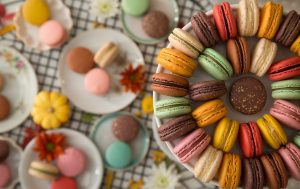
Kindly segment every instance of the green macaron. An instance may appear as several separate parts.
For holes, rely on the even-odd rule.
[[[198,61],[203,69],[211,76],[219,80],[226,80],[230,78],[232,76],[233,72],[231,65],[224,57],[214,50],[210,48],[206,48],[200,56],[199,55]]]
[[[149,0],[122,0],[121,5],[122,8],[125,13],[132,16],[141,16],[148,10],[150,5]]]
[[[272,89],[272,97],[276,99],[282,99],[299,100],[300,98],[300,79],[291,79],[289,80],[285,80],[272,83],[271,87]]]
[[[182,115],[187,114],[191,112],[191,109],[190,104],[188,99],[181,97],[175,97],[171,98],[163,99],[155,103],[156,116],[161,119],[168,118],[176,117]]]
[[[109,166],[110,166],[117,169],[125,168],[130,164],[132,156],[132,151],[129,145],[125,143],[120,141],[115,141],[117,142],[112,143],[107,149],[105,153],[105,159]]]
[[[300,149],[300,132],[298,132],[298,133],[294,138],[294,142]]]

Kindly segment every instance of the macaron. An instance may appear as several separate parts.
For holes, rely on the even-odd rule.
[[[236,154],[229,153],[225,153],[223,156],[223,158],[220,170],[219,171],[219,177],[218,181],[220,188],[236,188],[239,186],[240,182],[242,165],[241,164],[241,158]]]
[[[93,60],[99,67],[104,68],[105,68],[110,65],[116,60],[120,53],[120,49],[119,48],[115,43],[111,42],[107,42],[100,48],[94,56]]]
[[[65,149],[64,153],[60,155],[59,156],[57,160],[57,165],[60,171],[64,176],[71,177],[75,177],[80,175],[85,169],[88,163],[85,155],[80,149],[73,147],[67,147],[69,148]]]
[[[260,19],[260,25],[258,31],[258,37],[272,40],[275,36],[278,30],[282,20],[283,12],[283,6],[280,4],[275,3],[271,1],[267,1],[269,2],[266,2],[261,10]]]
[[[31,162],[28,172],[31,176],[41,179],[51,181],[55,180],[58,177],[59,171],[57,167],[49,163],[38,161],[35,161]]]
[[[226,117],[219,122],[214,131],[213,144],[214,147],[225,152],[229,152],[232,148],[234,145],[238,135],[239,129],[239,124],[236,120],[232,120]]]
[[[295,40],[300,32],[300,16],[294,9],[287,14],[285,19],[281,25],[275,38],[275,40],[277,43],[281,43],[283,45],[287,47],[291,46],[292,44]]]
[[[157,57],[156,58],[156,62],[166,69],[170,71],[175,74],[185,77],[190,77],[192,76],[194,71],[196,70],[197,66],[196,62],[191,58],[187,56],[181,52],[177,50],[168,48],[165,48],[161,49]]]
[[[272,64],[268,71],[268,75],[270,80],[276,81],[281,80],[293,78],[293,77],[300,76],[300,57],[296,56],[295,57],[287,58]]]
[[[54,48],[58,47],[64,43],[68,35],[63,25],[59,22],[55,20],[48,20],[39,27],[38,36],[40,41],[45,44],[53,48]]]
[[[197,124],[193,118],[190,114],[186,114],[188,115],[185,115],[168,120],[167,122],[161,125],[158,129],[158,133],[162,141],[169,141],[174,140],[192,131],[197,128]]]
[[[224,103],[221,99],[215,99],[210,101],[209,101],[199,106],[195,109],[193,110],[192,115],[197,122],[197,123],[199,127],[203,127],[208,126],[216,122],[222,118],[226,115],[228,111]]]
[[[90,50],[84,47],[74,47],[76,48],[72,48],[67,54],[67,66],[73,71],[80,74],[85,74],[92,69],[95,65],[93,58],[94,55],[93,54]]]
[[[299,181],[300,181],[300,150],[296,145],[292,143],[288,143],[288,144],[280,148],[279,151],[278,151],[282,159],[285,164],[285,166],[289,172],[292,176],[294,178]]]
[[[298,134],[294,137],[293,141],[298,147],[299,149],[300,145],[300,132],[298,132]]]
[[[239,140],[240,146],[244,156],[247,158],[251,158],[258,157],[263,154],[263,144],[261,135],[258,127],[256,123],[251,121],[248,123],[244,123],[240,124],[239,133]]]
[[[237,14],[237,24],[238,32],[240,36],[246,36],[244,37],[254,36],[257,32],[259,26],[260,16],[258,1],[256,0],[241,0],[238,5]]]
[[[263,189],[264,183],[264,173],[262,165],[259,159],[254,158],[252,159],[248,159],[244,158],[242,164],[242,173],[243,177],[242,178],[243,184],[243,188],[246,189]]]
[[[92,94],[97,96],[106,94],[109,92],[110,88],[110,84],[111,80],[109,74],[103,69],[99,68],[95,68],[91,70],[85,75],[84,83],[86,90]]]
[[[142,19],[142,28],[146,34],[153,38],[161,38],[165,36],[169,33],[170,28],[169,23],[169,19],[165,13],[161,11],[154,10],[150,10]]]
[[[237,32],[236,21],[233,12],[229,3],[227,2],[223,2],[220,4],[216,4],[213,9],[213,15],[216,26],[219,33],[219,35],[222,41],[226,41],[229,39],[234,38],[237,36]]]
[[[211,80],[209,81],[201,81],[190,85],[189,92],[190,94],[190,98],[195,101],[205,101],[210,100],[223,96],[227,91],[226,86],[224,81]]]
[[[187,79],[173,74],[163,73],[156,73],[152,75],[152,84],[151,86],[153,91],[157,92],[157,93],[169,96],[174,96],[176,97],[185,96],[188,94],[189,82]]]
[[[179,28],[175,28],[169,36],[169,38],[168,36],[169,41],[174,48],[193,58],[197,58],[199,55],[204,49],[203,45],[197,39],[197,38],[190,33],[186,31]]]
[[[203,69],[211,76],[216,79],[219,80],[226,80],[230,78],[232,76],[233,72],[232,68],[229,62],[220,54],[214,50],[210,48],[206,48],[200,56],[199,55],[198,61]]]
[[[3,140],[0,139],[0,163],[4,162],[7,158],[9,156],[10,150],[9,143],[7,141]]]
[[[288,173],[282,160],[280,156],[277,152],[272,152],[274,153],[264,155],[260,157],[260,160],[262,164],[264,171],[265,179],[268,187],[271,189],[286,188],[288,180]]]
[[[250,52],[248,44],[246,39],[242,37],[236,37],[238,38],[228,40],[226,47],[227,57],[231,64],[233,68],[234,73],[237,75],[248,73],[250,69],[251,63],[250,56]]]
[[[5,83],[3,75],[0,73],[0,92],[3,90]]]
[[[202,44],[206,47],[211,47],[215,46],[219,39],[218,33],[215,25],[212,21],[209,16],[208,16],[203,12],[198,12],[198,13],[192,16],[191,19],[191,23],[193,30]]]
[[[5,119],[9,116],[11,109],[9,100],[4,96],[0,95],[0,121],[1,121]]]
[[[124,12],[129,15],[134,16],[141,16],[149,9],[150,5],[150,1],[148,0],[122,0],[121,3],[121,7]]]
[[[294,42],[293,42],[290,48],[291,51],[295,53],[299,56],[300,56],[300,33]]]
[[[11,181],[12,177],[11,171],[8,165],[6,164],[0,164],[0,187],[2,188],[6,187],[9,183]]]
[[[261,77],[266,73],[273,62],[276,56],[277,50],[277,44],[267,39],[263,38],[262,37],[256,45],[252,56],[251,69],[250,67],[251,72],[255,74],[259,77]]]
[[[172,98],[168,98],[160,100],[155,103],[155,113],[157,117],[161,119],[177,117],[182,115],[189,114],[191,111],[189,100],[183,97],[170,97]]]
[[[222,162],[223,153],[222,151],[217,149],[210,145],[208,145],[208,146],[205,150],[200,156],[200,157],[197,161],[194,167],[194,174],[195,178],[196,178],[202,182],[206,183],[211,181],[216,175]]]
[[[300,79],[292,79],[288,80],[278,81],[271,84],[272,92],[272,97],[276,99],[282,99],[299,100],[300,98]]]
[[[201,154],[209,144],[211,139],[210,137],[211,136],[207,134],[204,129],[200,128],[198,128],[187,136],[185,137],[177,143],[173,150],[174,154],[177,155],[177,156],[182,163],[186,163],[193,159],[195,157]]]
[[[257,113],[261,111],[265,105],[266,103],[267,97],[267,93],[265,88],[262,82],[254,77],[246,76],[238,79],[238,80],[234,81],[231,87],[229,97],[230,103],[235,110],[243,114],[248,115],[252,115]]]
[[[75,180],[71,178],[67,177],[61,177],[57,179],[58,180],[53,181],[51,185],[51,189],[76,189],[78,188]]]
[[[285,125],[291,128],[298,130],[300,130],[300,107],[288,101],[282,100],[275,100],[272,107],[270,110],[270,114],[276,118],[279,121]]]
[[[110,166],[117,169],[121,169],[124,168],[130,164],[132,157],[132,153],[133,153],[129,145],[121,141],[116,141],[108,146],[105,153],[105,160],[109,165]]]
[[[280,148],[280,146],[285,145],[287,142],[287,137],[285,131],[284,131],[279,123],[273,116],[269,114],[265,114],[265,115],[257,120],[257,124],[264,139],[269,145],[271,147],[276,150]]]
[[[128,115],[122,115],[120,116],[119,116],[113,121],[112,126],[112,132],[116,138],[122,141],[127,142],[134,140],[138,134],[139,130],[139,126],[136,120],[132,116]]]
[[[48,20],[51,16],[51,11],[47,1],[43,0],[27,0],[22,4],[20,13],[21,11],[22,16],[26,22],[35,26],[39,26],[41,25]]]

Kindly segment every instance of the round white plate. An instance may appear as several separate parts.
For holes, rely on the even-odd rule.
[[[0,133],[5,132],[14,128],[21,124],[29,115],[33,104],[35,96],[38,90],[38,85],[36,76],[34,71],[31,65],[24,56],[15,50],[11,48],[6,46],[0,45],[0,74],[4,75],[5,85],[3,89],[0,94],[8,98],[11,105],[11,111],[9,117],[1,121],[0,122]]]
[[[8,142],[9,144],[10,152],[8,157],[5,162],[10,168],[11,169],[12,179],[8,186],[0,189],[13,189],[15,186],[19,181],[19,175],[18,170],[23,152],[22,151],[21,147],[16,144],[16,142],[9,138],[0,136],[0,140],[3,140]]]
[[[24,42],[27,47],[33,48],[37,50],[44,51],[50,50],[52,48],[51,47],[39,41],[38,34],[39,27],[33,25],[29,23],[25,20],[24,19],[22,15],[22,4],[18,9],[18,10],[14,19],[14,21],[16,28],[16,34],[21,41]],[[50,19],[55,20],[61,23],[64,27],[68,34],[71,30],[73,25],[73,22],[69,8],[60,0],[45,0],[47,3],[49,7],[51,15]]]
[[[102,181],[104,169],[102,161],[100,154],[98,150],[91,140],[81,133],[70,129],[59,129],[57,130],[47,131],[47,133],[60,133],[65,135],[65,141],[66,147],[75,147],[79,149],[86,155],[87,159],[87,166],[85,172],[78,177],[76,177],[77,184],[79,189],[98,189]],[[35,143],[35,138],[26,146],[21,162],[19,169],[20,181],[23,189],[46,189],[51,188],[51,183],[31,176],[27,173],[31,162],[38,159],[37,152],[36,154],[33,150]]]
[[[168,34],[160,38],[153,38],[147,35],[144,31],[142,27],[142,20],[143,16],[139,17],[136,17],[128,15],[122,10],[121,9],[121,13],[120,17],[124,31],[126,32],[129,37],[138,42],[144,44],[155,44],[160,42],[166,39],[171,31],[177,26],[179,19],[179,9],[176,1],[174,0],[150,0],[150,6],[149,11],[154,10],[162,11],[169,19],[169,27],[170,29]]]
[[[137,97],[137,93],[125,92],[123,89],[118,92],[112,88],[109,93],[104,96],[96,96],[91,94],[85,89],[84,80],[85,75],[79,74],[74,72],[68,68],[66,60],[67,54],[71,49],[79,46],[88,48],[95,54],[99,48],[107,42],[112,41],[120,46],[121,52],[120,57],[126,57],[130,61],[135,69],[139,65],[144,65],[144,61],[143,56],[136,44],[133,42],[126,36],[118,31],[110,29],[95,29],[80,34],[73,39],[64,48],[59,61],[58,72],[58,77],[59,77],[63,94],[67,96],[73,104],[84,111],[96,114],[105,114],[115,112],[126,107]],[[110,74],[114,84],[121,89],[119,81],[121,78],[120,72],[124,71],[128,66],[128,62],[127,64],[116,62],[107,68],[108,73]]]
[[[238,76],[234,76],[226,81],[227,93],[220,99],[223,99],[228,110],[228,114],[226,116],[232,119],[239,121],[240,123],[252,121],[256,121],[260,117],[262,117],[265,113],[269,113],[269,111],[274,101],[271,94],[271,83],[273,82],[268,79],[267,74],[261,78],[256,77],[254,74],[249,73]],[[252,115],[245,115],[238,112],[233,109],[229,101],[229,94],[230,88],[233,82],[239,78],[246,76],[251,76],[257,78],[263,83],[266,89],[267,93],[267,101],[263,109],[259,113]],[[205,72],[198,65],[198,69],[194,72],[193,76],[189,79],[190,83],[195,83],[200,81],[211,80],[216,80]],[[295,56],[295,54],[289,51],[289,49],[282,46],[278,44],[278,52],[275,61],[280,60],[284,58]],[[226,57],[226,43],[219,42],[214,49],[225,57]],[[193,168],[195,164],[199,157],[196,157],[188,163],[181,163],[191,172],[193,172]],[[255,46],[259,39],[255,37],[247,38],[250,49],[251,54]],[[293,137],[297,132],[285,126],[282,127],[286,132],[289,141],[291,141]],[[166,142],[166,144],[173,155],[177,158],[173,151],[174,146],[181,140],[179,139],[170,142]],[[210,134],[212,139],[214,134],[214,129],[217,124],[216,122],[215,124],[205,127],[204,128],[206,132]],[[238,143],[238,138],[231,152],[236,153],[242,155],[241,150]],[[153,91],[153,96],[154,104],[160,99],[168,97],[159,94]],[[193,33],[191,23],[189,23],[182,29],[189,31]],[[164,122],[157,117],[155,115],[154,117],[159,128]],[[194,109],[204,102],[191,102],[192,109]],[[264,152],[274,151],[268,147],[266,143],[264,143]],[[169,72],[165,70],[159,65],[156,72]],[[205,13],[213,19],[212,17],[212,11]],[[231,5],[235,11],[238,5]],[[292,101],[297,104],[300,105],[300,101]],[[217,184],[215,180],[210,183]],[[169,43],[168,48],[172,47]]]

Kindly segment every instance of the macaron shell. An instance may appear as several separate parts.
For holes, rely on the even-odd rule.
[[[239,156],[235,154],[229,153],[225,153],[223,157],[223,159],[221,167],[219,171],[219,186],[222,188],[236,188],[238,187],[240,183],[241,171],[241,160]]]
[[[299,100],[300,98],[300,79],[292,79],[288,80],[278,81],[271,84],[272,92],[272,97],[276,99],[284,99]]]
[[[300,146],[300,132],[298,132],[298,134],[294,137],[293,141],[299,148]]]
[[[243,188],[246,189],[253,189],[251,188],[258,189],[263,189],[264,183],[264,174],[262,166],[260,160],[255,158],[251,159],[245,159],[247,158],[243,159],[243,167],[242,165],[243,176],[242,181],[243,179]]]
[[[295,40],[290,48],[291,51],[295,53],[299,56],[300,56],[300,36],[299,34],[296,40]]]
[[[300,181],[300,150],[297,146],[292,143],[288,143],[285,147],[280,148],[279,153],[286,166],[286,167],[289,171],[289,172],[292,176],[294,178],[299,181]]]
[[[157,117],[161,119],[168,118],[176,117],[182,115],[187,114],[191,112],[191,108],[188,99],[181,97],[174,97],[172,98],[164,99],[159,101],[155,104],[155,108],[156,112],[155,113]]]
[[[51,188],[52,189],[77,189],[77,185],[75,181],[75,180],[72,179],[67,177],[62,177],[58,179],[52,183]]]
[[[7,185],[11,179],[11,171],[9,167],[7,166],[9,165],[4,164],[0,164],[0,174],[1,172],[0,181],[0,186],[1,188],[7,186]]]
[[[99,68],[95,68],[91,70],[85,75],[85,77],[84,82],[86,90],[90,92],[91,94],[96,95],[103,95],[109,92],[110,88],[110,84],[111,80],[109,75],[108,74],[104,69]]]
[[[226,86],[224,81],[220,81],[212,80],[210,81],[204,81],[192,84],[193,85],[190,85],[189,91],[191,99],[195,101],[205,101],[215,99],[215,98],[223,96],[226,92],[227,91]]]
[[[56,47],[60,45],[60,44],[64,42],[64,39],[66,39],[66,32],[63,26],[57,21],[53,20],[49,20],[41,25],[38,32],[39,39],[44,43],[52,47]]]
[[[258,1],[256,0],[241,0],[239,3],[237,11],[237,22],[238,32],[240,36],[254,36],[256,33],[258,29],[259,25],[259,18],[260,14],[259,10]]]
[[[298,76],[300,76],[300,57],[296,56],[298,57],[293,57],[282,60],[271,65],[271,66],[268,71],[269,77],[269,79],[275,81],[287,79],[292,78]]]
[[[209,145],[201,155],[199,159],[196,163],[194,169],[194,176],[202,182],[206,183],[211,181],[216,175],[222,162],[223,153],[221,150],[217,150],[217,149],[210,145]]]

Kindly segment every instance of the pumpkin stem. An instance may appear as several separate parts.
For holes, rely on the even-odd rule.
[[[54,108],[50,107],[50,109],[49,107],[47,111],[50,113],[53,113],[54,112]]]

